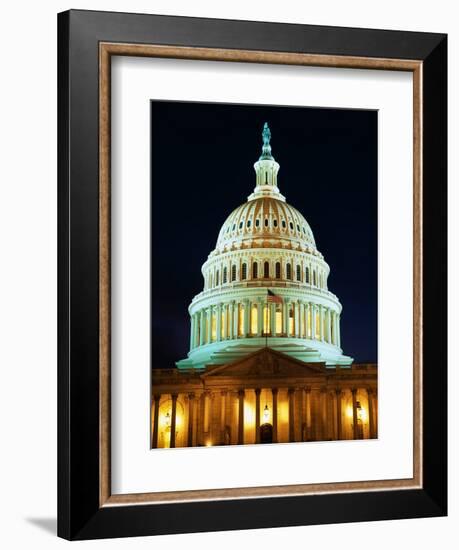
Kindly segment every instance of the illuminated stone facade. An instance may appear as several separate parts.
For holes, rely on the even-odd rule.
[[[181,371],[177,369],[153,370],[152,421],[152,448],[177,447],[311,441],[377,438],[377,370],[375,365],[354,365],[350,368],[326,367],[324,363],[304,363],[270,348],[263,348],[250,355],[224,366],[211,366],[204,370]]]
[[[215,247],[202,267],[205,289],[193,298],[189,309],[191,329],[189,356],[176,363],[176,368],[152,370],[151,444],[153,448],[372,438],[377,437],[377,365],[353,365],[353,360],[342,352],[340,330],[342,307],[338,299],[328,288],[329,267],[318,250],[310,226],[299,211],[287,204],[277,185],[279,165],[272,156],[269,127],[264,124],[262,154],[255,164],[256,186],[246,202],[232,212],[222,226]]]

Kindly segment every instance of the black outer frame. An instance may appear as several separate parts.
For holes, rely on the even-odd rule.
[[[447,514],[447,339],[446,332],[447,310],[446,208],[447,190],[447,36],[440,34],[361,29],[71,10],[58,15],[58,535],[69,540],[345,522],[442,516]],[[313,495],[163,504],[99,507],[99,206],[98,77],[100,41],[256,50],[417,60],[423,61],[423,135],[422,139],[423,193],[422,215],[423,219],[423,339],[422,343],[423,371],[423,489]]]

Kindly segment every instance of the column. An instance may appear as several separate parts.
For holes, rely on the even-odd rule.
[[[375,423],[373,405],[374,405],[373,400],[373,391],[371,388],[367,388],[368,402],[368,409],[369,425],[370,437],[371,439],[376,438],[376,434]]]
[[[316,308],[315,304],[311,304],[311,308],[312,328],[312,333],[311,338],[314,340],[316,337]]]
[[[210,307],[206,309],[207,327],[206,343],[211,343],[212,339],[212,308]]]
[[[194,411],[194,400],[195,396],[193,392],[188,395],[188,427],[187,446],[192,448],[193,444],[193,433]]]
[[[250,311],[249,306],[250,308],[250,303],[248,299],[244,299],[244,321],[243,332],[244,338],[247,338],[250,331],[250,325],[249,327],[250,317]]]
[[[273,407],[273,423],[272,421],[273,427],[273,443],[277,443],[278,441],[278,432],[277,428],[278,428],[277,424],[278,424],[277,420],[278,414],[278,391],[277,387],[272,389]]]
[[[322,436],[322,440],[327,440],[329,436],[328,434],[327,417],[327,394],[326,387],[322,387],[320,391],[320,409]]]
[[[241,445],[244,443],[244,397],[245,393],[244,390],[238,390],[238,401],[239,399],[238,408],[238,444]]]
[[[235,339],[238,338],[238,332],[239,312],[239,303],[234,302],[233,311],[233,334]]]
[[[204,397],[204,411],[203,426],[203,430],[206,435],[209,432],[210,416],[210,394],[209,392],[205,392]]]
[[[341,344],[340,327],[340,316],[338,313],[337,318],[337,331],[336,329],[337,345],[340,349],[341,348]]]
[[[270,310],[270,331],[271,337],[275,336],[276,332],[275,330],[276,318],[275,320],[276,305],[275,303],[271,303],[269,304]]]
[[[311,402],[311,440],[319,441],[323,439],[322,435],[321,424],[320,398],[320,391],[317,387],[311,390],[310,398]]]
[[[158,430],[159,408],[161,395],[159,394],[155,394],[154,397],[154,406],[153,425],[152,444],[152,448],[157,448],[158,444]]]
[[[321,341],[324,341],[324,329],[323,331],[324,325],[324,319],[323,317],[324,313],[324,309],[322,305],[320,305],[319,308],[319,328],[320,326],[319,334],[320,336],[319,337]]]
[[[357,406],[357,399],[356,401],[357,390],[358,389],[355,388],[351,389],[352,397],[353,421],[353,439],[358,439],[358,427]]]
[[[300,303],[301,315],[301,325],[302,329],[301,332],[301,336],[303,339],[306,338],[306,304],[303,302]]]
[[[332,344],[336,346],[337,344],[337,314],[334,310],[332,314],[333,330],[333,339]]]
[[[300,323],[299,312],[300,314],[299,302],[295,301],[293,305],[294,307],[294,325],[295,337],[300,337]]]
[[[309,334],[309,317],[310,305],[307,301],[305,304],[305,338],[310,338]]]
[[[337,434],[335,408],[335,392],[327,390],[327,414],[328,418],[327,420],[328,438],[331,440],[337,440]]]
[[[260,387],[255,389],[256,403],[255,407],[256,409],[255,421],[256,439],[255,437],[256,443],[260,443],[260,395],[261,391]]]
[[[311,438],[311,389],[312,388],[309,387],[305,388],[305,415],[306,435],[305,440],[310,442]]]
[[[176,444],[176,407],[178,394],[173,394],[171,395],[172,401],[172,409],[171,422],[170,443],[170,448],[175,448]]]
[[[190,318],[190,346],[189,344],[190,350],[193,349],[194,345],[194,337],[193,339],[194,333],[194,324],[195,324],[193,315],[191,315]]]
[[[234,339],[235,338],[234,331],[234,313],[235,305],[234,301],[231,301],[229,305],[229,335],[230,339]]]
[[[286,320],[285,318],[286,324],[286,336],[289,337],[290,335],[290,324],[289,320],[290,308],[290,300],[285,299],[286,313]]]
[[[282,310],[283,314],[282,316],[283,334],[287,336],[288,328],[288,300],[284,299],[282,306]]]
[[[217,314],[216,323],[216,340],[221,342],[222,325],[221,326],[222,316],[222,303],[219,303],[217,307],[216,316]]]
[[[205,310],[202,309],[199,313],[200,319],[200,339],[199,344],[201,347],[204,343],[205,337]]]
[[[342,394],[340,387],[335,389],[336,397],[336,401],[337,409],[336,407],[337,421],[337,439],[340,440],[342,439],[342,404],[341,400]]]
[[[327,342],[330,343],[331,343],[331,309],[328,309],[327,312]]]
[[[294,392],[295,392],[294,388],[288,388],[288,396],[289,418],[289,439],[290,443],[295,441],[294,430]]]
[[[260,337],[262,336],[263,328],[263,300],[260,296],[257,301],[257,336]]]

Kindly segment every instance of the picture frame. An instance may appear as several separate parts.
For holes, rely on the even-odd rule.
[[[440,34],[329,27],[71,10],[58,15],[58,510],[58,536],[71,540],[332,523],[441,516],[447,514],[446,210],[447,190],[447,36]],[[286,65],[406,71],[413,73],[414,105],[413,140],[414,212],[413,245],[414,286],[413,339],[414,371],[414,461],[412,480],[387,480],[307,486],[300,485],[176,493],[116,495],[111,493],[110,302],[110,61],[113,55]]]

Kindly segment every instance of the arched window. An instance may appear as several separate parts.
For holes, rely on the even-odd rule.
[[[242,269],[241,278],[242,280],[246,280],[247,278],[247,264],[245,263],[242,264]]]
[[[260,221],[258,217],[255,222],[256,229],[257,227],[258,229],[260,225]]]
[[[294,228],[293,223],[294,222],[290,221],[289,224],[290,229],[293,230]]]
[[[213,280],[212,273],[209,276],[209,286],[211,289],[213,285],[212,282]]]
[[[275,267],[275,273],[276,279],[280,279],[281,277],[281,266],[280,262],[276,262]]]
[[[223,272],[223,284],[227,283],[227,267],[224,267]]]
[[[265,218],[264,223],[265,227],[268,227],[269,223],[269,222],[268,218]]]
[[[309,268],[307,267],[306,266],[305,273],[305,282],[309,284],[310,280],[309,272]]]
[[[254,262],[252,268],[252,277],[253,279],[257,279],[258,277],[258,263],[256,262]]]
[[[292,279],[292,270],[291,265],[292,264],[288,263],[286,265],[286,275],[287,279]]]
[[[216,273],[215,281],[215,285],[218,286],[219,284],[219,270],[217,270]]]
[[[282,220],[282,228],[285,229],[286,227],[286,221],[284,220]]]
[[[278,223],[277,218],[276,217],[273,221],[273,225],[276,229],[278,225]]]
[[[314,270],[313,273],[313,285],[316,286],[317,286],[317,277],[316,270]]]
[[[231,280],[232,282],[236,280],[236,265],[233,264],[231,268]]]
[[[265,261],[264,264],[264,278],[269,278],[269,262]]]
[[[301,269],[300,265],[297,265],[296,270],[296,275],[297,281],[301,281]]]

